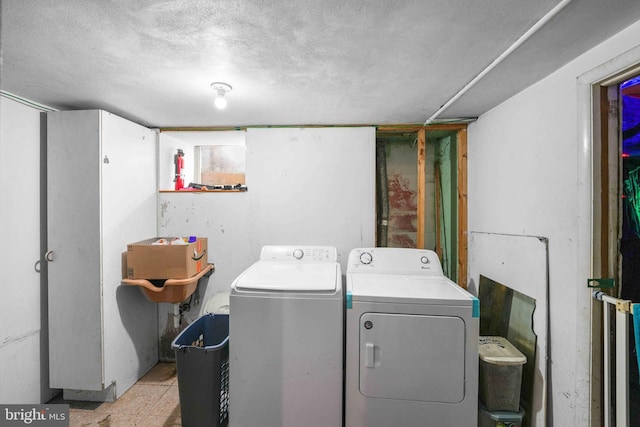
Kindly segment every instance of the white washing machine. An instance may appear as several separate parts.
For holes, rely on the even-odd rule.
[[[397,248],[363,248],[350,252],[346,277],[346,359],[345,382],[345,423],[347,427],[430,426],[477,427],[478,409],[478,364],[479,300],[444,276],[438,257],[433,251]]]
[[[233,283],[230,296],[230,380],[229,421],[231,426],[244,427],[341,427],[343,410],[344,302],[341,269],[337,261],[337,250],[332,247],[265,246],[258,261],[241,274]]]

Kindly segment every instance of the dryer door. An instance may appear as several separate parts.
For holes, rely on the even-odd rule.
[[[364,313],[360,319],[360,392],[367,397],[448,403],[457,403],[463,400],[465,393],[465,323],[460,317],[374,313]]]

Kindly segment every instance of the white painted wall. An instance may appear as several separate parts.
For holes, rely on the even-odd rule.
[[[350,250],[355,247],[373,245],[375,233],[375,128],[364,128],[248,129],[247,134],[247,163],[246,180],[249,187],[251,219],[248,225],[251,231],[252,247],[252,258],[258,258],[261,247],[268,244],[299,244],[336,246],[344,274]]]
[[[0,403],[44,403],[55,394],[48,387],[48,362],[46,296],[41,291],[41,275],[33,268],[41,256],[40,242],[41,230],[40,179],[41,142],[40,133],[40,111],[0,96],[0,204],[0,240],[5,247],[0,258],[1,283],[0,313]]]
[[[544,236],[549,239],[550,307],[552,362],[552,400],[554,425],[586,426],[589,419],[589,358],[590,292],[587,286],[589,259],[590,206],[583,206],[582,199],[591,200],[590,172],[580,167],[583,150],[578,132],[578,113],[577,78],[637,45],[640,38],[640,22],[638,22],[482,116],[469,127],[468,166],[469,170],[468,231]],[[482,266],[471,265],[470,271],[482,271]],[[475,256],[471,252],[469,258],[472,263]],[[470,277],[476,284],[478,277]],[[635,60],[640,63],[640,54]]]
[[[246,181],[248,188],[247,193],[160,193],[159,234],[164,235],[198,235],[209,239],[209,262],[215,263],[216,270],[209,280],[208,289],[201,296],[204,301],[216,292],[227,291],[236,277],[258,259],[262,246],[269,244],[327,245],[337,247],[341,265],[344,275],[349,252],[352,248],[375,245],[375,128],[290,128],[274,129],[249,129],[246,133],[247,155]],[[170,305],[166,305],[165,311],[160,313],[160,336],[164,336],[171,327]],[[187,313],[190,318],[198,317],[198,311]],[[166,134],[160,134],[161,146]]]

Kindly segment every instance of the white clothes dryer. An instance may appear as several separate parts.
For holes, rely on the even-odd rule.
[[[478,424],[478,362],[479,300],[444,276],[438,257],[432,250],[393,248],[364,248],[350,251],[346,276],[346,359],[345,382],[345,425],[349,427],[428,426],[474,427]]]
[[[337,250],[331,247],[264,246],[259,260],[233,281],[230,297],[230,381],[229,422],[231,426],[244,427],[252,426],[269,427],[341,427],[343,411],[344,303],[341,269],[337,261]]]

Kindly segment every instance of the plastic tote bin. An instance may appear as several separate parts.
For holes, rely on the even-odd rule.
[[[479,380],[479,396],[481,401],[489,411],[507,411],[518,412],[520,405],[520,396],[523,365],[527,362],[526,357],[511,344],[506,338],[497,336],[480,336],[479,341],[479,355],[480,359]]]
[[[176,362],[182,425],[186,427],[195,426],[224,426],[228,424],[229,383],[228,379],[229,345],[229,314],[205,314],[185,328],[174,340],[171,345],[176,354]]]
[[[522,410],[517,412],[501,411],[489,411],[482,405],[480,405],[479,414],[478,427],[521,427],[524,416],[524,411]]]

